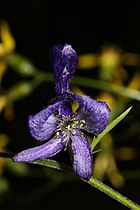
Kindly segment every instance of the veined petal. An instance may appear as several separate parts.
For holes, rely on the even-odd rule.
[[[63,46],[64,45],[58,44],[54,45],[50,48],[50,58],[52,63],[52,67],[54,72],[54,77],[56,89],[56,92],[59,94],[61,94],[62,86],[60,79],[60,78],[62,74],[63,69],[62,68],[61,62],[61,58]]]
[[[62,106],[61,104],[59,107],[59,116],[69,116],[69,118],[72,114],[72,106],[70,102],[66,100],[65,100]]]
[[[25,150],[15,155],[12,159],[15,162],[29,162],[41,159],[48,158],[55,155],[59,152],[66,146],[68,139],[68,138],[63,139],[63,141],[61,137],[60,137],[56,139],[52,139],[46,143],[40,146],[36,146],[36,147]]]
[[[76,135],[72,135],[70,136],[72,141],[71,143],[71,147],[73,154],[73,168],[75,172],[80,178],[84,179],[89,180],[92,174],[93,160],[91,148],[87,138],[82,134],[81,134],[78,130]]]
[[[52,48],[50,50],[50,57],[51,59],[54,72],[55,81],[56,89],[57,94],[61,94],[69,90],[69,83],[71,78],[75,72],[76,68],[77,68],[78,60],[77,55],[75,51],[71,46],[71,45],[66,44],[63,46],[59,44],[52,46]]]
[[[71,78],[75,72],[76,68],[77,68],[78,60],[77,55],[75,51],[71,46],[72,45],[65,44],[62,51],[62,55],[61,60],[63,72],[61,77],[63,81],[65,86],[63,87],[67,89],[67,85],[69,85],[69,82]]]
[[[106,103],[107,102],[102,102],[95,100],[88,96],[81,96],[76,94],[70,93],[69,95],[71,98],[79,103],[79,107],[76,112],[77,114],[76,118],[78,119],[76,120],[84,120],[85,122],[83,127],[81,128],[84,130],[90,133],[97,134],[101,133],[105,128],[108,122],[110,115],[110,110]]]
[[[36,139],[41,141],[46,140],[49,138],[50,138],[57,126],[56,118],[55,118],[54,114],[53,114],[56,109],[63,103],[63,101],[59,101],[54,104],[50,105],[46,108],[41,111],[35,115],[33,116],[29,116],[29,120],[28,123],[30,132],[33,138],[34,137]]]

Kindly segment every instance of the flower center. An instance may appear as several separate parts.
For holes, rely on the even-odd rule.
[[[77,120],[75,115],[74,115],[71,117],[66,116],[62,115],[62,117],[57,116],[59,117],[57,117],[58,123],[58,124],[55,137],[56,139],[60,134],[60,133],[65,136],[66,135],[68,135],[69,136],[71,132],[74,135],[76,135],[76,130],[81,128],[83,127],[85,123],[85,119],[79,120]]]

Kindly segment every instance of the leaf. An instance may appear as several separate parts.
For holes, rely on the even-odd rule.
[[[95,136],[91,144],[92,151],[93,151],[95,147],[107,133],[108,133],[122,120],[123,120],[130,111],[132,107],[132,106],[125,111],[119,116],[106,126],[106,128],[102,131],[104,132],[100,133],[96,138]]]

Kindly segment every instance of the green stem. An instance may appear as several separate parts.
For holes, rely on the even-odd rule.
[[[82,179],[80,180],[84,181],[92,186],[93,186],[99,190],[103,192],[117,201],[131,209],[138,210],[140,210],[140,206],[132,201],[126,197],[122,195],[110,187],[101,182],[93,177],[92,177],[87,181]],[[55,169],[60,170],[74,174],[71,166],[67,164],[61,163],[57,161],[49,159],[42,159],[44,160],[39,160],[31,162],[30,163],[52,168]],[[12,156],[11,153],[0,153],[0,157],[10,157]]]
[[[101,182],[93,177],[91,177],[89,181],[81,180],[86,182],[92,186],[93,186],[99,190],[103,192],[117,201],[131,209],[138,210],[140,210],[140,206],[132,201],[126,197],[122,195],[110,187]],[[44,166],[45,166],[59,170],[60,170],[74,174],[73,173],[71,166],[70,166],[66,164],[61,163],[57,161],[49,159],[44,159],[46,160],[40,160],[32,162],[30,163],[34,164],[38,164]]]
[[[109,83],[110,82],[107,82],[100,80],[93,79],[85,77],[76,76],[72,79],[71,83],[74,84],[83,86],[91,88],[95,88],[101,90],[113,93],[119,95],[120,95],[133,99],[140,101],[140,91],[139,91],[122,86],[117,85]]]
[[[25,77],[27,76],[31,76],[36,77],[35,79],[36,81],[34,82],[39,84],[45,81],[53,81],[53,74],[48,72],[45,72],[41,71],[34,66],[32,62],[23,56],[17,53],[13,53],[12,55],[8,56],[5,58],[5,62],[13,69],[19,73],[21,75]],[[140,101],[140,91],[132,89],[126,87],[113,84],[100,80],[98,80],[86,77],[75,76],[72,80],[71,83],[77,85],[85,86],[86,87],[93,88],[109,92],[119,95],[120,95],[133,99]]]
[[[85,87],[93,88],[109,92],[114,94],[119,95],[136,100],[140,101],[140,91],[133,89],[122,86],[117,85],[107,82],[100,80],[88,78],[87,77],[75,76],[76,77],[72,78],[71,84],[84,86]],[[52,73],[46,72],[48,73],[41,72],[38,74],[42,74],[42,77],[44,81],[53,81],[53,77]]]
[[[65,164],[61,162],[55,161],[57,160],[47,159],[41,159],[43,160],[39,160],[31,162],[29,163],[39,165],[51,168],[58,170],[59,170],[70,173],[74,174],[71,166],[67,164]]]
[[[126,197],[122,195],[113,189],[103,183],[96,179],[92,177],[91,177],[89,181],[88,182],[91,186],[95,186],[94,187],[108,195],[122,204],[128,207],[128,208],[136,210],[140,210],[140,206],[132,201]]]

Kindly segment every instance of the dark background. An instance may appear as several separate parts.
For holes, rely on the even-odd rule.
[[[1,8],[0,17],[7,20],[11,28],[13,34],[16,40],[17,48],[16,46],[17,51],[29,56],[40,68],[40,66],[44,68],[47,66],[46,61],[48,57],[48,47],[56,42],[64,43],[66,42],[71,44],[76,49],[77,53],[93,52],[93,51],[97,52],[103,44],[108,42],[120,45],[124,51],[136,52],[140,52],[140,45],[139,41],[140,31],[139,23],[140,25],[139,1],[124,1],[120,3],[116,1],[111,2],[107,1],[79,1],[53,1],[45,0],[37,1],[32,0],[28,1],[6,1],[1,1]]]
[[[92,52],[98,52],[104,43],[111,43],[119,45],[124,51],[129,52],[140,53],[140,5],[139,1],[112,1],[62,1],[40,0],[19,1],[11,0],[0,1],[0,20],[5,19],[9,24],[16,41],[16,51],[31,59],[38,68],[44,70],[50,70],[49,47],[56,42],[63,43],[67,43],[71,44],[78,54]],[[83,209],[87,208],[100,209],[127,209],[127,208],[100,192],[92,188],[85,183],[77,182],[66,182],[48,194],[45,194],[34,201],[27,204],[23,202],[16,203],[12,199],[6,198],[2,204],[2,210],[17,209],[27,209],[54,209],[58,208],[65,209],[72,209],[76,208]],[[29,139],[34,143],[29,137],[27,129],[27,118],[30,113],[37,112],[50,98],[54,92],[54,87],[51,83],[49,86],[44,84],[40,87],[39,87],[33,95],[25,100],[21,100],[15,104],[16,118],[11,122],[2,125],[2,132],[7,132],[14,143],[15,139],[20,139],[19,144],[10,144],[12,152],[17,152],[32,144],[28,142]],[[10,181],[12,188],[25,194],[30,189],[46,181],[45,179],[33,178],[18,178],[8,174],[6,174]],[[135,182],[127,181],[125,187],[120,190],[123,194],[135,201],[140,202],[139,193],[140,195],[140,182],[136,181]],[[21,146],[20,141],[24,141]]]

